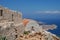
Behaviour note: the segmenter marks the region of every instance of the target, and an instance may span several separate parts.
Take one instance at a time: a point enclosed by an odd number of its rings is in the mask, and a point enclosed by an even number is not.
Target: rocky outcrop
[[[11,10],[7,8],[4,8],[4,7],[0,6],[0,35],[2,35],[2,36],[6,36],[6,38],[7,40],[59,40],[59,38],[51,33],[52,33],[48,32],[47,31],[43,29],[41,25],[39,25],[36,21],[33,20],[29,20],[30,19],[22,21],[23,19],[22,19],[22,15],[20,14],[20,12],[16,12],[16,11]],[[27,30],[28,32],[26,33],[25,31]],[[47,26],[47,25],[44,25],[44,26]],[[56,28],[55,26],[54,28]],[[25,35],[24,32],[25,32]],[[52,27],[51,27],[52,28]],[[28,28],[29,28],[29,29]],[[32,28],[32,29],[31,29]],[[28,30],[27,29],[28,29]]]
[[[40,33],[29,34],[27,35],[21,34],[20,37],[17,38],[17,40],[60,40],[59,38],[57,38],[54,36],[50,34],[49,36],[47,32],[47,34],[43,34],[39,32]]]

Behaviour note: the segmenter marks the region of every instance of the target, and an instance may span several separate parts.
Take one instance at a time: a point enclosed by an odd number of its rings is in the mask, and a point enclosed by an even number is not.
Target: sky
[[[60,35],[60,30],[59,32],[60,28],[60,0],[0,0],[0,5],[4,7],[6,7],[12,10],[20,11],[22,14],[23,19],[24,18],[28,18],[36,20],[40,22],[43,20],[43,22],[46,22],[48,24],[55,24],[59,27],[55,30],[51,31],[52,32],[55,34]]]
[[[4,6],[5,7],[10,8],[10,9],[22,12],[23,18],[27,18],[38,19],[57,19],[55,18],[60,19],[59,16],[60,18],[60,0],[0,0],[0,5]]]

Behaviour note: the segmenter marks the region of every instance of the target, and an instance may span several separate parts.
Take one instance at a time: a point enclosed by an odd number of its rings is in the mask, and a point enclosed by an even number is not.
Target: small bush
[[[5,36],[0,36],[0,40],[7,40]]]
[[[30,32],[31,31],[23,31],[25,32],[23,33],[28,35]]]

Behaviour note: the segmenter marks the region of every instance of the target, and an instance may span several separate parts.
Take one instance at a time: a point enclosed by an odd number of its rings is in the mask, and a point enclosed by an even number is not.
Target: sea
[[[49,25],[53,24],[57,25],[57,28],[53,30],[47,30],[50,32],[60,37],[60,19],[44,19],[46,20],[40,19],[35,19],[38,21],[43,22],[47,24],[51,24]]]

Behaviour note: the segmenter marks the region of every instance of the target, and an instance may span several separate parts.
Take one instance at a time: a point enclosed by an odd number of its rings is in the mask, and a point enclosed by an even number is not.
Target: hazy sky
[[[21,11],[23,15],[23,17],[27,18],[31,18],[44,19],[54,19],[58,18],[59,20],[60,12],[60,0],[0,0],[0,5],[5,6],[3,7],[7,7],[13,10]]]

